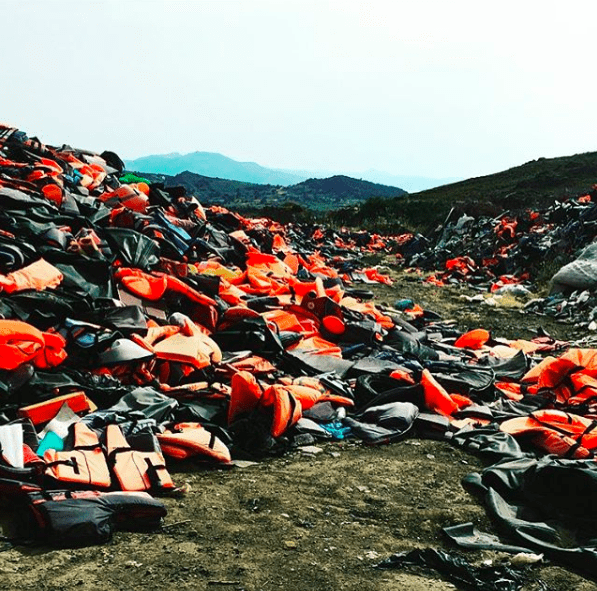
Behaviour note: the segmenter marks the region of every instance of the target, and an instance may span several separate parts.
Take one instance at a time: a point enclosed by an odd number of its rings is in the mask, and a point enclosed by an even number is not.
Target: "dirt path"
[[[182,464],[172,471],[177,484],[188,483],[186,497],[165,499],[169,512],[162,531],[153,534],[118,533],[109,545],[70,550],[0,546],[0,580],[6,590],[57,591],[71,588],[96,591],[146,589],[266,591],[283,590],[440,591],[459,588],[429,573],[374,569],[373,565],[395,552],[423,547],[450,548],[440,529],[444,526],[470,521],[484,530],[493,531],[482,505],[461,487],[461,477],[484,466],[480,460],[443,442],[410,439],[387,446],[371,448],[352,442],[321,444],[319,454],[296,450],[281,457],[226,471],[206,471]],[[462,314],[461,290],[435,288],[402,278],[392,290],[379,290],[389,302],[407,296],[447,316],[455,316],[459,323],[512,333],[503,336],[526,336],[544,320],[521,315],[516,309],[498,313],[474,308]],[[541,589],[535,578],[545,581],[552,591],[585,591],[597,589],[594,583],[559,566],[537,566],[524,590]],[[467,552],[471,562],[506,559],[508,555],[491,552]],[[552,330],[561,330],[557,337],[564,338],[567,328],[553,324]]]

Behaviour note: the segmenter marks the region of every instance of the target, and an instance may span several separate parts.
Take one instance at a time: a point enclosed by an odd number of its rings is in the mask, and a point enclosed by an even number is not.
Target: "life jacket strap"
[[[158,490],[164,487],[164,483],[159,475],[159,470],[166,470],[166,464],[154,464],[150,458],[146,457],[145,461],[147,465],[147,471],[146,473],[149,480],[153,489]]]
[[[109,464],[113,466],[115,464],[116,460],[116,456],[120,453],[129,452],[134,451],[129,447],[118,447],[120,448],[115,448],[110,451],[107,455],[107,460]]]
[[[73,449],[76,451],[94,451],[98,449],[101,449],[101,444],[97,443],[98,444],[84,445],[76,445]]]
[[[64,465],[68,466],[72,468],[75,474],[80,474],[79,465],[75,458],[71,458],[67,460],[57,460],[50,462],[46,462],[46,468],[51,468],[55,466]]]

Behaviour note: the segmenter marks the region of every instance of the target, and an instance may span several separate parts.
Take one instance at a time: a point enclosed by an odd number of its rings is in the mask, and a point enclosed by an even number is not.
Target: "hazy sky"
[[[341,171],[361,171],[371,168],[404,175],[467,177],[495,172],[542,156],[549,157],[597,150],[597,1],[529,0],[491,2],[447,0],[371,1],[141,0],[0,0],[0,121],[12,124],[50,144],[67,144],[99,151],[110,148],[125,158],[168,152],[213,151],[266,166]]]

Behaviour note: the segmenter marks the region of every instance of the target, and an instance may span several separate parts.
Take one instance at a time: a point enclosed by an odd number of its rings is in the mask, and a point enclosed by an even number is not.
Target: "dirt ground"
[[[164,499],[169,512],[161,531],[149,534],[120,532],[105,546],[60,550],[0,545],[0,580],[5,590],[55,591],[70,588],[94,591],[145,589],[268,591],[279,590],[331,590],[378,591],[401,590],[442,591],[460,588],[424,570],[379,570],[373,565],[396,552],[425,547],[453,549],[442,533],[441,527],[471,521],[482,530],[495,532],[481,503],[462,488],[460,478],[483,467],[482,461],[444,442],[410,439],[386,446],[368,447],[353,442],[319,444],[320,452],[299,449],[280,457],[223,471],[201,471],[189,463],[171,469],[177,483],[188,485],[185,497]],[[573,338],[570,327],[520,313],[516,303],[505,309],[492,309],[465,302],[459,295],[475,293],[461,288],[435,288],[403,274],[393,288],[376,289],[381,299],[390,303],[406,296],[467,328],[482,326],[493,330],[494,336],[527,337],[540,325],[559,338]],[[532,567],[525,590],[584,591],[597,589],[597,585],[581,575],[552,564]],[[508,560],[506,553],[467,551],[466,556],[472,562]]]

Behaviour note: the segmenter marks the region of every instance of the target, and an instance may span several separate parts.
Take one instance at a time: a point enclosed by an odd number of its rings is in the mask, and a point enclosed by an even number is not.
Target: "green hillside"
[[[140,172],[139,174],[151,180],[163,182],[167,186],[183,185],[189,193],[193,194],[204,204],[222,205],[229,208],[242,211],[276,207],[282,207],[287,204],[298,204],[303,208],[319,211],[329,211],[348,206],[356,206],[373,197],[395,198],[407,194],[402,189],[351,178],[346,176],[335,176],[325,179],[311,179],[288,187],[277,185],[266,185],[208,177],[186,171],[173,176]]]
[[[540,158],[517,167],[493,174],[474,178],[408,195],[399,200],[373,199],[356,208],[347,208],[334,214],[335,221],[342,223],[361,223],[373,224],[381,229],[392,230],[406,226],[422,231],[430,229],[445,218],[453,207],[459,213],[498,215],[506,210],[515,210],[538,206],[545,207],[557,200],[562,200],[587,191],[597,182],[597,151],[570,156],[554,158]]]

